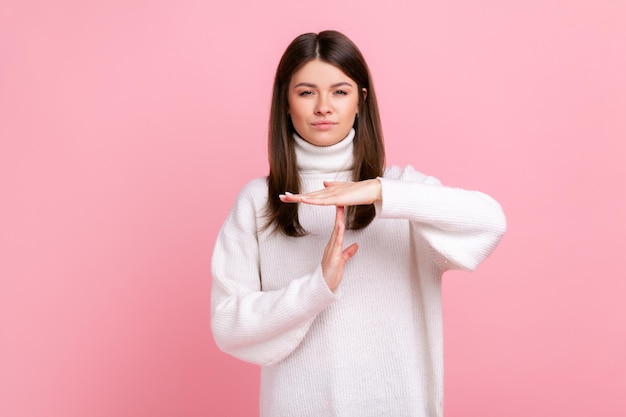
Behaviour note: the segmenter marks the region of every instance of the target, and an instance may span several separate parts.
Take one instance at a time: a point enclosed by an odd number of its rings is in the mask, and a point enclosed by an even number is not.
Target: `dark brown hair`
[[[359,99],[358,106],[358,116],[355,121],[353,180],[357,181],[375,178],[383,174],[385,159],[382,131],[376,97],[369,69],[362,54],[353,42],[340,32],[329,30],[318,33],[305,33],[294,39],[286,49],[278,65],[274,82],[269,125],[268,151],[270,172],[267,178],[268,190],[267,215],[269,220],[266,226],[273,225],[280,231],[289,236],[302,236],[306,234],[298,219],[298,205],[282,203],[278,196],[286,191],[299,194],[301,185],[297,167],[293,136],[295,130],[288,115],[288,90],[292,75],[309,61],[317,59],[335,66],[341,70],[358,84]],[[374,218],[375,210],[373,205],[346,207],[346,228],[355,230],[365,228]],[[364,87],[367,91],[366,95],[361,92]]]

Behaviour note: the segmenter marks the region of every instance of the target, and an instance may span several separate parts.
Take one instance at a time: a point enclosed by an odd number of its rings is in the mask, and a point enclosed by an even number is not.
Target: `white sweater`
[[[212,259],[212,329],[215,341],[223,351],[243,360],[262,366],[260,411],[261,417],[364,417],[443,416],[443,358],[441,292],[441,275],[450,268],[474,270],[495,248],[506,228],[505,219],[498,202],[479,192],[443,186],[435,179],[408,168],[389,167],[381,179],[383,198],[373,222],[363,230],[345,232],[345,245],[357,242],[360,250],[346,264],[342,283],[334,293],[329,290],[321,274],[320,260],[333,226],[335,206],[299,205],[300,224],[310,233],[304,237],[288,237],[278,232],[262,231],[267,195],[266,178],[254,179],[242,189],[218,236]],[[321,189],[323,180],[351,181],[353,131],[344,140],[330,147],[316,147],[296,136],[296,153],[304,192]]]

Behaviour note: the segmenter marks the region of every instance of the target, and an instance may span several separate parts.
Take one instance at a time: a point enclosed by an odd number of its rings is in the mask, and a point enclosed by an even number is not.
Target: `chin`
[[[342,139],[327,139],[315,140],[316,139],[307,142],[317,146],[323,146],[321,147],[331,146],[336,144],[340,142]]]
[[[331,146],[336,144],[342,141],[347,135],[339,135],[327,133],[328,134],[322,134],[316,133],[309,136],[311,140],[307,139],[304,139],[308,142],[317,146]]]

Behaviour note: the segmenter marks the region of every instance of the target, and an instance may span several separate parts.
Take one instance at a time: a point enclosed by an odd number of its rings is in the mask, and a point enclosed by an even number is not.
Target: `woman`
[[[415,171],[411,166],[384,168],[384,148],[376,97],[366,62],[356,46],[338,31],[302,34],[288,46],[278,66],[274,84],[269,133],[270,176],[251,181],[241,191],[217,239],[212,260],[212,331],[220,349],[243,360],[262,366],[260,416],[442,416],[443,394],[441,276],[451,268],[473,270],[493,251],[505,231],[505,218],[498,203],[483,193],[442,186],[438,180]]]

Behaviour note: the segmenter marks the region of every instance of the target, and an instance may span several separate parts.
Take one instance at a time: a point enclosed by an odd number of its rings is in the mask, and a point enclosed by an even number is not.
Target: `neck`
[[[297,165],[298,169],[301,174],[317,173],[337,173],[345,171],[351,171],[353,167],[353,142],[355,134],[354,129],[351,129],[347,136],[339,142],[330,146],[316,146],[306,141],[295,133],[293,135],[297,160]]]

